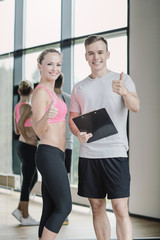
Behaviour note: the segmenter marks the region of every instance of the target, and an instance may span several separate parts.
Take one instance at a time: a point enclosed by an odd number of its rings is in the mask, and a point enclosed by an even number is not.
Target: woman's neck
[[[53,81],[48,82],[46,81],[40,80],[39,85],[42,85],[53,91],[54,91],[54,86],[55,82]]]
[[[20,96],[20,102],[29,102],[29,96]]]

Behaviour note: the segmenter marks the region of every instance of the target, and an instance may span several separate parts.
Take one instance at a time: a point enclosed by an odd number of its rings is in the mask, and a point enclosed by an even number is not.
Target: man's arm
[[[79,130],[74,123],[72,119],[81,115],[79,113],[71,112],[70,111],[69,120],[69,126],[71,130],[72,133],[78,138],[81,143],[83,143],[87,142],[90,137],[92,137],[92,134],[90,133],[87,134],[86,132],[80,132]]]
[[[118,80],[113,80],[112,86],[113,90],[113,92],[117,93],[117,94],[122,96],[126,107],[127,108],[132,111],[134,112],[138,112],[140,107],[140,102],[138,97],[136,93],[131,92],[130,93],[127,89],[124,84],[123,75],[123,71],[120,75],[120,79]]]
[[[138,97],[136,93],[130,92],[126,89],[125,94],[124,92],[122,96],[125,103],[125,106],[130,110],[134,112],[138,112],[140,108],[140,102]]]

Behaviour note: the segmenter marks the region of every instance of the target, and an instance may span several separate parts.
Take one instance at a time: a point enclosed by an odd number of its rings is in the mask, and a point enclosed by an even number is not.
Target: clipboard
[[[92,133],[93,135],[87,142],[89,143],[112,135],[119,133],[118,132],[113,122],[110,117],[105,108],[101,108],[101,109],[96,110],[79,116],[72,119],[75,124],[81,133],[82,132]]]

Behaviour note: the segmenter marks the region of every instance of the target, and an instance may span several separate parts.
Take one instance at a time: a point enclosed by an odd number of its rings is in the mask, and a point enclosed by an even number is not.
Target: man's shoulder
[[[89,76],[87,76],[87,77],[81,80],[74,85],[75,88],[79,87],[80,86],[81,86],[86,83],[90,80]]]
[[[116,80],[117,79],[118,80],[120,76],[121,73],[119,72],[110,71],[110,76]],[[123,75],[124,80],[129,79],[131,78],[129,74],[125,73]]]

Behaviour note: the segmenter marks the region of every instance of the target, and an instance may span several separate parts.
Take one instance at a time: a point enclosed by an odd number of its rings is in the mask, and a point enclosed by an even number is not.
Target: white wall
[[[131,195],[129,203],[129,209],[130,213],[156,218],[160,218],[160,149],[160,0],[130,0],[130,74],[136,84],[137,90],[141,103],[141,108],[139,114],[130,113],[130,167],[132,180],[131,181]]]

